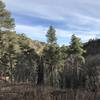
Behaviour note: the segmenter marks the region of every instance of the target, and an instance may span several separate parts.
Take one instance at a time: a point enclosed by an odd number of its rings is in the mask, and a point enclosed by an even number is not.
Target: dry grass
[[[59,89],[55,89],[48,87],[42,87],[44,86],[38,87],[40,86],[36,87],[32,87],[34,86],[31,84],[24,83],[20,84],[10,84],[2,85],[0,89],[0,100],[100,100],[100,92],[97,92],[96,94],[93,92],[89,91],[82,89],[84,90],[77,90],[76,94],[75,96],[75,92],[71,89],[63,90]]]

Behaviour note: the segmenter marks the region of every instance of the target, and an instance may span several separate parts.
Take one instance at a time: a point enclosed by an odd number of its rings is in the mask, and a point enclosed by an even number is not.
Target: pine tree
[[[69,53],[71,54],[78,55],[78,57],[82,58],[83,63],[84,62],[84,58],[83,55],[85,52],[85,50],[83,48],[83,44],[80,39],[81,38],[76,37],[73,33],[71,40],[71,44],[69,49],[70,49]]]
[[[14,29],[14,21],[11,17],[10,11],[9,13],[5,8],[5,4],[1,1],[0,2],[0,57],[2,53],[3,55],[3,53],[8,46],[9,42],[9,40],[12,38],[9,38],[13,36],[11,35],[15,35],[15,32],[11,32],[12,29]]]
[[[68,51],[69,52],[69,56],[68,59],[70,60],[70,64],[69,67],[70,65],[69,71],[71,68],[71,74],[70,72],[71,76],[70,78],[68,77],[66,78],[72,80],[70,82],[72,89],[73,87],[74,95],[74,100],[77,100],[77,95],[76,97],[77,93],[77,90],[81,84],[80,85],[81,81],[81,78],[83,78],[79,75],[81,75],[81,72],[83,72],[83,68],[81,66],[84,62],[85,64],[85,59],[83,55],[85,52],[84,48],[83,50],[83,45],[80,39],[81,38],[79,38],[74,35],[72,35],[71,42],[71,44]]]
[[[70,56],[74,59],[74,62],[73,62],[75,65],[74,70],[74,74],[78,75],[77,76],[78,79],[79,77],[79,71],[81,70],[80,65],[84,63],[85,61],[85,59],[83,55],[85,52],[84,48],[83,50],[83,45],[80,39],[81,38],[79,38],[74,35],[72,35],[71,44],[70,49],[69,47],[70,52]]]
[[[43,53],[44,55],[44,59],[47,66],[48,67],[47,70],[48,74],[47,72],[48,75],[46,76],[49,76],[49,80],[47,81],[49,81],[49,85],[52,86],[56,85],[55,80],[56,82],[56,77],[57,71],[59,68],[58,67],[60,63],[61,58],[60,60],[61,57],[60,50],[59,46],[58,46],[54,44],[53,45],[49,45],[45,47]],[[55,83],[55,84],[54,85],[54,83]]]
[[[36,73],[35,70],[36,72],[36,68],[38,56],[34,49],[23,43],[21,45],[20,43],[21,52],[18,54],[16,67],[15,72],[15,80],[18,82],[22,82],[20,81],[25,82],[27,82],[25,81],[29,82],[32,81],[30,82],[34,81],[34,83],[36,83],[35,76],[34,78],[34,73]]]
[[[4,31],[5,30],[9,30],[13,29],[15,24],[14,23],[14,19],[12,18],[11,17],[10,11],[9,13],[5,8],[5,4],[1,1],[0,2],[0,31],[3,30]]]
[[[12,29],[14,29],[14,21],[11,17],[11,16],[10,12],[5,9],[5,5],[1,0],[0,3],[0,64],[1,62],[3,66],[4,64],[3,69],[4,69],[3,71],[5,76],[6,72],[11,72],[9,73],[11,77],[11,81],[12,79],[12,67],[14,66],[14,62],[13,64],[14,61],[14,58],[11,56],[15,56],[14,51],[15,53],[14,46],[15,48],[16,34],[14,31],[12,33]]]
[[[56,44],[57,40],[56,36],[56,32],[54,28],[51,26],[50,26],[48,31],[46,35],[47,38],[47,42],[50,44]]]

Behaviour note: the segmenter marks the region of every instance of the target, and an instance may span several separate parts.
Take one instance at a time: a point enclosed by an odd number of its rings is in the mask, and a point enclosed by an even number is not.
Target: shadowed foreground
[[[43,86],[39,87],[35,87],[35,89],[31,84],[23,83],[25,84],[21,83],[23,84],[16,84],[2,85],[0,88],[0,100],[100,100],[100,93],[99,91],[95,92],[94,92],[87,90],[77,90],[77,93],[75,90],[69,89],[65,90],[57,89],[53,89],[49,87],[47,88],[41,87]]]

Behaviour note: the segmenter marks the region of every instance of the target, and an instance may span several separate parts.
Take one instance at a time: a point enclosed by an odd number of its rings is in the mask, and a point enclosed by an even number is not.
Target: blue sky
[[[56,32],[58,40],[58,42],[60,45],[65,44],[69,44],[70,40],[72,34],[75,34],[82,39],[83,42],[85,42],[92,38],[92,39],[99,38],[100,38],[100,0],[2,0],[6,3],[6,7],[12,14],[12,16],[15,20],[16,24],[16,28],[17,33],[25,33],[26,35],[34,40],[46,41],[46,39],[45,35],[50,25],[54,26],[56,28]]]

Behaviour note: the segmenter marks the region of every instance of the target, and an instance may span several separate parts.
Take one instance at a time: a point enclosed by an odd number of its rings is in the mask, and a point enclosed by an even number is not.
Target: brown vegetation
[[[88,90],[80,89],[75,92],[73,89],[67,89],[65,90],[61,89],[63,90],[59,89],[54,89],[49,87],[45,88],[47,87],[44,88],[43,86],[37,86],[33,87],[33,85],[28,83],[19,83],[21,84],[17,83],[19,84],[15,83],[17,84],[3,84],[0,89],[0,100],[100,100],[100,93],[98,90],[96,94],[95,92]]]

